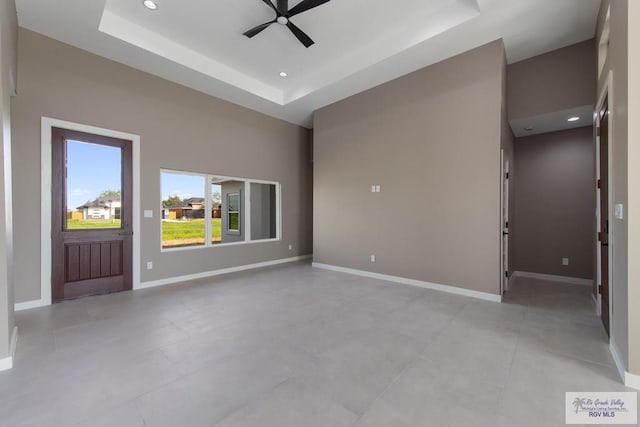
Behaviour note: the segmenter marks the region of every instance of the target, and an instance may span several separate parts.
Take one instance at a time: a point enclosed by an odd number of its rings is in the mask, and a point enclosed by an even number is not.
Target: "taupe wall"
[[[637,47],[637,42],[640,38],[640,2],[633,1],[628,4],[629,30],[629,40],[636,41],[629,44],[628,73],[629,78],[628,85],[629,95],[628,99],[629,133],[628,161],[629,165],[629,202],[628,213],[633,216],[629,216],[629,259],[637,261],[629,263],[629,287],[628,294],[629,332],[629,370],[632,374],[640,375],[640,264],[637,260],[640,260],[640,51]]]
[[[508,94],[509,116],[510,120],[526,118],[586,105],[592,105],[595,99],[596,77],[593,72],[596,67],[595,43],[592,39],[509,65],[508,70]]]
[[[628,207],[627,189],[628,173],[628,129],[629,125],[628,110],[628,55],[630,44],[628,40],[628,0],[603,0],[599,18],[597,34],[601,33],[607,7],[611,5],[611,27],[609,51],[603,72],[598,81],[598,93],[600,94],[605,86],[609,71],[613,72],[613,93],[610,94],[614,104],[610,105],[610,114],[612,125],[611,155],[612,175],[611,186],[613,203],[621,203]],[[610,247],[612,251],[612,280],[611,284],[612,300],[612,314],[611,337],[625,366],[629,366],[629,335],[628,252],[628,220],[616,220],[611,214]]]
[[[499,294],[500,204],[501,94],[504,47],[499,40],[354,96],[317,111],[314,118],[314,260],[318,262],[460,287],[495,294]],[[381,193],[370,193],[372,184],[381,185]],[[370,254],[376,254],[377,263],[370,263]]]
[[[16,89],[15,84],[17,28],[17,18],[14,0],[0,0],[0,360],[10,355],[10,342],[14,327],[13,306],[14,281],[13,276],[13,237],[12,212],[12,163],[11,159],[12,141],[10,106],[10,96]]]
[[[154,261],[154,270],[141,270],[142,282],[311,253],[311,174],[309,134],[308,130],[205,95],[44,37],[21,28],[19,48],[19,71],[22,90],[12,103],[14,138],[13,163],[21,166],[14,171],[15,229],[20,238],[15,244],[16,303],[40,298],[40,186],[40,118],[44,116],[141,135],[141,208],[154,210],[154,219],[141,219],[141,262]],[[283,241],[167,252],[160,252],[160,168],[278,181],[282,183]]]
[[[593,278],[593,247],[595,203],[594,140],[591,126],[565,131],[555,132],[516,139],[515,146],[516,187],[513,229],[515,237],[513,246],[514,270],[588,279]],[[569,266],[563,266],[561,260],[569,257]]]

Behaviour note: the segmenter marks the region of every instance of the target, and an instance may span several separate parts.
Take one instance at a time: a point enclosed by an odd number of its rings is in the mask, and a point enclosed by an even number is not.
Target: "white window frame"
[[[163,247],[162,238],[162,216],[160,216],[159,230],[160,232],[160,248],[161,252],[172,252],[190,250],[198,250],[240,245],[273,242],[278,242],[282,240],[282,233],[281,184],[277,181],[273,181],[249,178],[245,178],[214,174],[162,168],[159,175],[160,181],[160,205],[162,205],[162,173],[168,173],[204,177],[205,186],[204,190],[205,204],[205,243],[201,245],[188,246],[172,248],[168,247]],[[243,234],[244,239],[242,241],[223,243],[213,243],[211,226],[212,214],[212,185],[221,179],[226,180],[240,181],[244,184],[240,193],[240,217],[242,221],[240,228],[239,234]],[[266,184],[275,185],[276,191],[276,237],[274,238],[251,240],[251,184]],[[233,229],[229,232],[234,233]]]
[[[240,192],[235,192],[227,193],[226,197],[227,199],[226,203],[227,205],[226,213],[227,219],[227,227],[226,232],[233,235],[240,235],[243,228],[242,224],[239,222],[242,217],[242,201],[241,197],[242,191],[238,191]],[[230,214],[234,213],[238,215],[238,229],[234,230],[234,229],[229,228],[231,222],[230,219]],[[230,196],[238,196],[238,210],[232,211],[230,208]],[[245,181],[244,186],[248,185]]]

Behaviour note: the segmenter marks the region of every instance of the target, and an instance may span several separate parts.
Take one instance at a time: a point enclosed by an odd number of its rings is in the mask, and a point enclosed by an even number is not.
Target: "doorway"
[[[609,97],[605,96],[597,111],[597,131],[598,143],[597,147],[598,165],[598,176],[597,187],[599,208],[598,213],[597,253],[598,263],[598,293],[600,297],[600,310],[601,318],[605,331],[610,335],[610,253],[609,249],[610,237],[610,217],[609,212],[610,208],[609,195],[610,191],[609,174],[609,130],[610,126]]]
[[[115,292],[132,289],[133,251],[132,242],[133,194],[132,141],[61,128],[53,127],[51,131],[52,186],[51,239],[51,287],[52,301],[56,302],[86,296]]]
[[[509,178],[509,171],[510,167],[509,163],[509,159],[505,157],[503,149],[501,155],[501,228],[502,232],[501,241],[501,294],[503,294],[509,290]]]

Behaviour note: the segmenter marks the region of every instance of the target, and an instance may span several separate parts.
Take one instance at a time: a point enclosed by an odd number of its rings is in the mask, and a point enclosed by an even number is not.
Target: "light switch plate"
[[[624,218],[624,208],[623,204],[619,203],[617,204],[615,204],[615,218],[619,220],[623,220]]]
[[[151,210],[144,210],[144,218],[153,218],[153,211]]]

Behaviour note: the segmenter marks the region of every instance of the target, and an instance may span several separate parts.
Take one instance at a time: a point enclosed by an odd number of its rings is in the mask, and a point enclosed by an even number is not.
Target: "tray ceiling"
[[[313,111],[341,99],[496,39],[504,38],[508,62],[514,62],[593,37],[600,0],[399,0],[334,0],[292,18],[292,22],[306,32],[317,43],[306,50],[285,27],[274,24],[252,39],[242,36],[243,31],[274,18],[273,12],[260,0],[157,0],[158,10],[150,11],[137,0],[17,0],[19,22],[21,26],[69,44],[206,93],[300,125],[311,126]],[[282,70],[289,75],[285,78],[279,77]],[[290,0],[290,8],[299,1]]]

